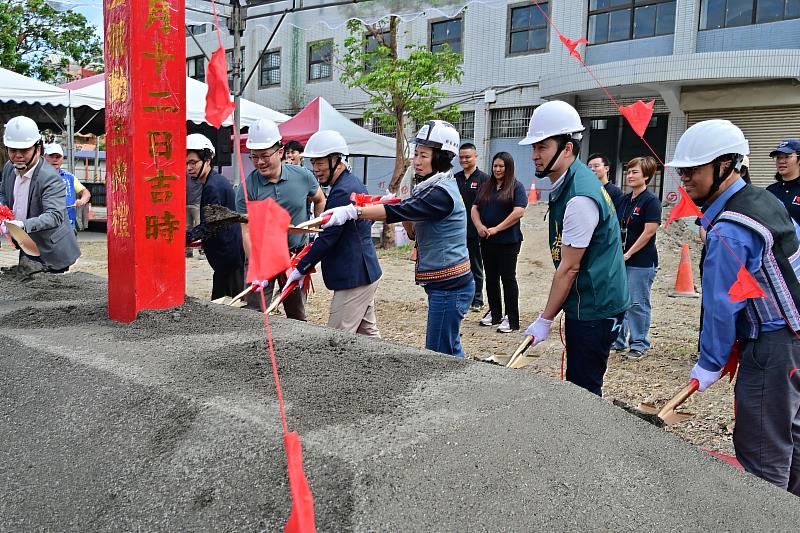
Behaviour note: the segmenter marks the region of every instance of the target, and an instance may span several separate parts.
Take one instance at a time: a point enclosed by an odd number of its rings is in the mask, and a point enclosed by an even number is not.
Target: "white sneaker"
[[[490,326],[492,325],[492,321],[491,310],[490,310],[486,312],[486,313],[483,317],[478,323],[482,326]]]
[[[498,325],[497,330],[499,332],[505,333],[509,333],[513,331],[510,327],[509,323],[508,318],[507,316],[504,316],[500,324]]]

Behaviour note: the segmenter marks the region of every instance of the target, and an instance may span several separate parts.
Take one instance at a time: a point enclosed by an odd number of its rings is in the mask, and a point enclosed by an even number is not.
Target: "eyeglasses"
[[[798,155],[794,153],[790,154],[782,153],[778,153],[780,154],[776,154],[773,158],[777,161],[784,161],[789,159],[794,155]]]
[[[260,161],[267,161],[279,151],[282,148],[279,146],[270,152],[266,152],[262,155],[258,155],[251,153],[250,158],[252,161],[256,163]]]
[[[186,163],[186,165],[189,166],[195,166],[203,162],[200,160],[188,160],[187,158]]]
[[[694,166],[696,167],[677,168],[676,171],[678,175],[684,177],[691,178],[692,175],[695,174],[700,167],[698,166]]]

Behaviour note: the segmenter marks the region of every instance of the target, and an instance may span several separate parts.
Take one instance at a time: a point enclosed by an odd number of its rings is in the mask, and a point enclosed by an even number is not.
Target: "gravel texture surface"
[[[540,375],[451,358],[388,342],[371,340],[275,317],[272,323],[290,427],[300,433],[319,531],[663,531],[667,530],[796,531],[800,516],[796,497],[738,471],[681,440],[572,385]],[[0,471],[0,531],[179,530],[280,530],[288,517],[290,502],[278,412],[261,315],[251,311],[225,308],[190,298],[184,306],[166,311],[147,311],[131,325],[112,323],[105,318],[105,280],[83,273],[38,276],[24,284],[0,275]]]

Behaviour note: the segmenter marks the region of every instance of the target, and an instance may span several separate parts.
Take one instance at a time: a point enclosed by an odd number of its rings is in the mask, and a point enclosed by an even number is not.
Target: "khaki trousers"
[[[374,309],[374,300],[379,280],[371,284],[358,287],[351,289],[335,290],[331,304],[328,326],[348,332],[374,337],[380,337]]]

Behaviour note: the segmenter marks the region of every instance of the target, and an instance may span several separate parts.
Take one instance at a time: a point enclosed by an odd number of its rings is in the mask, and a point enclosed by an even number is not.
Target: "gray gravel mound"
[[[319,531],[663,531],[667,530],[796,531],[800,516],[797,498],[725,464],[585,391],[526,371],[511,371],[277,318],[271,320],[290,428],[300,432]],[[0,350],[0,531],[191,530],[279,531],[289,516],[290,500],[277,404],[261,314],[191,300],[177,309],[144,312],[133,324],[117,324],[105,318],[105,281],[85,274],[38,276],[24,283],[0,276]]]

